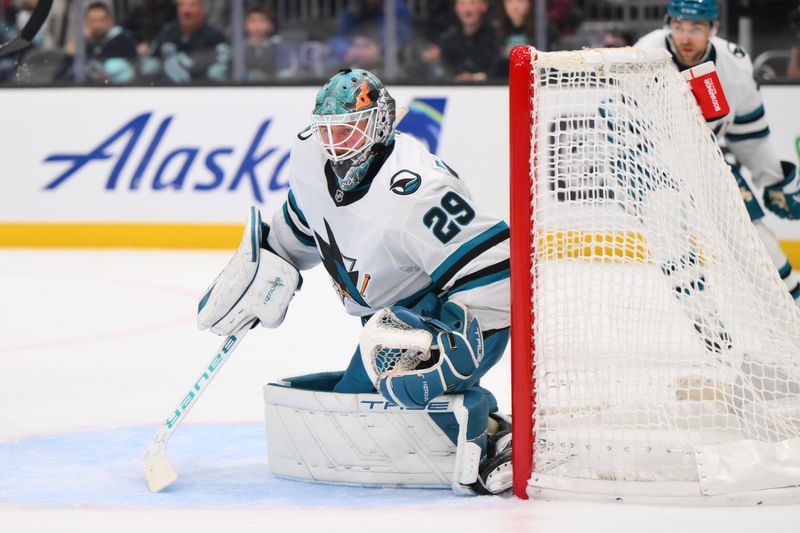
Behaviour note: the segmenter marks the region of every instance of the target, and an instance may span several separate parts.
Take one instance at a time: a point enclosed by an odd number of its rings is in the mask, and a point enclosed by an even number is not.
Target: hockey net
[[[652,501],[762,502],[766,495],[792,499],[800,478],[800,316],[749,221],[740,192],[689,89],[664,50],[623,49],[544,53],[526,47],[512,51],[511,81],[512,375],[515,492],[519,497],[584,497]]]

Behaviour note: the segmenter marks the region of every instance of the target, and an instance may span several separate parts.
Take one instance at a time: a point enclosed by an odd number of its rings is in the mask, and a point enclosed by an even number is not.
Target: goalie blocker
[[[479,390],[472,390],[459,394],[439,396],[422,409],[408,409],[387,400],[378,393],[356,394],[331,392],[343,373],[331,372],[290,378],[264,386],[265,412],[269,469],[276,476],[298,480],[350,485],[431,488],[452,488],[457,494],[490,493],[493,486],[510,483],[510,455],[506,465],[487,474],[480,472],[484,484],[480,486],[479,473],[482,449],[475,441],[485,435],[488,406]]]

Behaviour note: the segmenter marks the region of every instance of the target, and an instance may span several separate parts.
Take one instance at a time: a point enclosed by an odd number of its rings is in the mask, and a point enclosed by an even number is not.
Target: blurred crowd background
[[[373,70],[387,82],[409,84],[502,83],[508,75],[508,51],[515,45],[529,43],[543,50],[573,49],[588,46],[626,46],[664,23],[667,0],[164,0],[54,0],[49,18],[35,39],[35,47],[20,58],[0,58],[0,85],[54,85],[296,84],[319,83],[340,67],[358,67]],[[752,54],[757,78],[764,81],[800,79],[800,7],[797,0],[721,0],[720,36],[739,43]],[[11,38],[26,22],[38,0],[0,0],[0,42]]]

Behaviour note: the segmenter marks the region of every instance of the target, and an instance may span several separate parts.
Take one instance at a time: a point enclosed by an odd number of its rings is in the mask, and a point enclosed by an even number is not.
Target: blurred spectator
[[[423,21],[413,27],[413,35],[410,45],[403,51],[402,60],[408,76],[413,79],[426,80],[437,80],[444,79],[446,75],[444,67],[441,63],[441,50],[438,44],[440,38],[450,27],[459,24],[453,8],[453,0],[441,0],[436,2],[428,2],[428,9]]]
[[[379,32],[377,28],[365,28],[356,33],[352,38],[344,57],[343,66],[354,68],[360,68],[368,70],[380,78],[384,73],[384,56],[381,48]]]
[[[434,2],[429,2],[424,24],[424,38],[429,42],[436,42],[442,34],[452,26],[458,23],[458,18],[455,13],[453,8],[454,0],[441,0]]]
[[[246,36],[245,55],[245,80],[256,82],[268,81],[278,79],[285,79],[291,76],[295,70],[291,53],[282,43],[280,36],[276,33],[276,19],[273,11],[268,8],[254,5],[247,10],[244,23]]]
[[[503,0],[497,3],[497,31],[500,48],[500,55],[497,72],[499,77],[508,77],[509,65],[509,54],[515,46],[535,44],[535,33],[534,6],[532,0]],[[546,40],[548,49],[552,49],[554,45],[552,41],[552,34],[548,23],[547,28]]]
[[[385,46],[385,14],[382,0],[356,0],[351,2],[343,9],[335,35],[329,42],[331,60],[337,64],[341,62],[351,45],[351,39],[357,33],[373,33],[378,36],[381,49]],[[409,42],[411,34],[411,14],[404,0],[395,0],[396,38],[398,48],[402,48]]]
[[[604,32],[602,39],[600,43],[600,47],[607,48],[625,47],[632,46],[635,41],[633,34],[627,31],[615,29],[616,30],[608,30]]]
[[[11,0],[0,0],[0,42],[6,42],[14,36],[17,30],[16,26],[14,23],[16,16],[16,11],[12,6]]]
[[[136,0],[124,23],[124,27],[131,31],[135,40],[139,55],[143,57],[150,54],[150,44],[164,27],[175,20],[176,16],[175,0]]]
[[[160,78],[181,84],[197,81],[223,81],[227,79],[231,52],[230,47],[219,30],[205,23],[205,8],[203,0],[177,0],[177,21],[170,23],[162,29],[152,45],[151,56],[143,63],[142,72],[144,77],[152,79]]]
[[[556,41],[573,34],[580,21],[573,4],[573,0],[547,0],[547,15],[550,26],[555,34],[553,37]]]
[[[17,32],[16,27],[10,22],[10,10],[7,5],[3,4],[2,7],[2,17],[0,17],[0,42],[6,42],[12,39]],[[7,81],[10,77],[16,62],[16,57],[10,56],[0,57],[0,82]]]
[[[133,80],[135,76],[134,65],[138,58],[134,40],[131,33],[114,24],[114,19],[109,7],[104,2],[95,1],[86,6],[84,18],[84,28],[87,68],[87,78],[92,81],[109,83],[127,83]]]
[[[422,61],[432,68],[440,65],[446,74],[461,82],[483,81],[495,72],[498,58],[498,45],[495,31],[487,16],[488,5],[486,0],[456,0],[454,8],[458,23],[450,27],[437,42],[430,45],[422,52]]]
[[[109,5],[111,13],[114,18],[115,22],[120,22],[126,17],[130,10],[134,0],[105,0],[108,5]],[[84,0],[84,6],[89,3],[87,0]]]
[[[219,29],[225,36],[230,36],[231,30],[232,7],[231,6],[232,0],[203,0],[206,7],[206,22],[210,25]]]

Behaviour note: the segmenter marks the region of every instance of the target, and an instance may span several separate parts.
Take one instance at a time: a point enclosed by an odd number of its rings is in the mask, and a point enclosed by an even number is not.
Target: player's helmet
[[[394,138],[395,102],[379,79],[368,71],[360,69],[345,69],[336,74],[318,91],[312,117],[312,131],[322,146],[326,156],[331,162],[340,180],[340,189],[349,190],[358,183],[366,172],[370,158]]]
[[[719,8],[717,0],[670,0],[667,11],[667,16],[674,19],[692,21],[716,21],[719,17]]]

